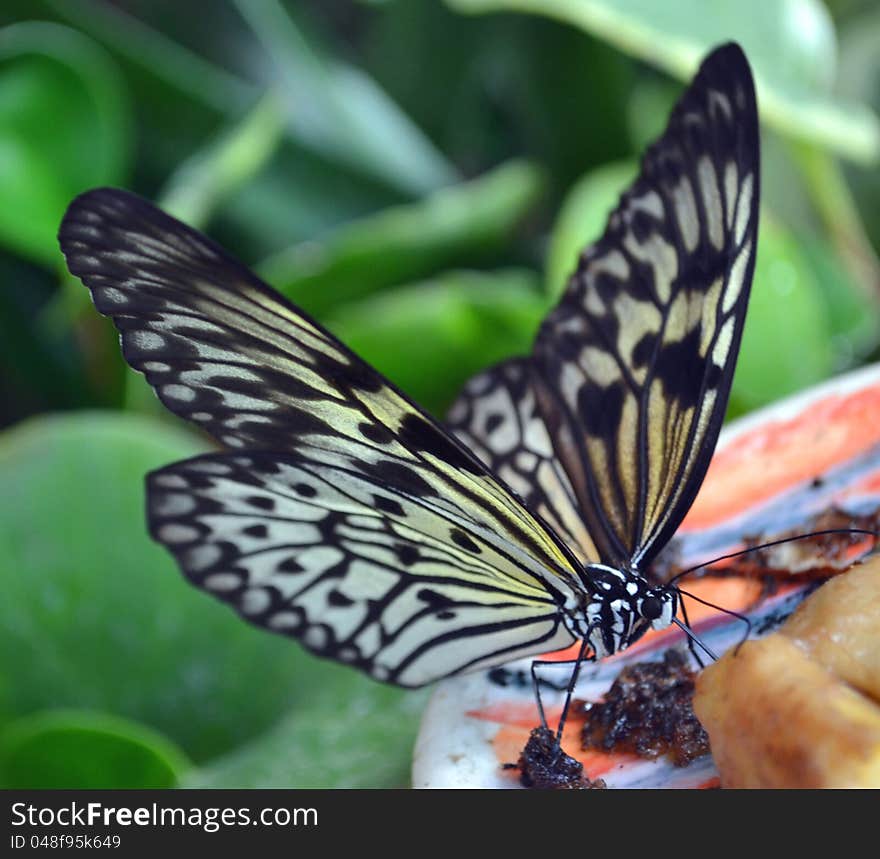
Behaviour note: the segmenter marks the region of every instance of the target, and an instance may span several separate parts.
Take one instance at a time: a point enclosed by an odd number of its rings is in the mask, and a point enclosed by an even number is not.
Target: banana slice
[[[778,632],[729,652],[699,676],[694,701],[695,712],[709,734],[711,748],[725,788],[799,788],[880,787],[880,556],[829,581],[813,594]]]

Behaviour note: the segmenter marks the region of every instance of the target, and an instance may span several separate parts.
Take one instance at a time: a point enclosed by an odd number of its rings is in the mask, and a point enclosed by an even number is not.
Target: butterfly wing
[[[691,505],[706,472],[724,416],[743,327],[754,264],[758,221],[759,179],[758,118],[749,64],[739,47],[731,43],[711,53],[673,111],[666,131],[645,153],[640,174],[610,217],[603,237],[585,251],[561,301],[542,324],[533,350],[534,391],[558,460],[567,475],[579,510],[604,563],[645,568],[675,531]]]
[[[208,239],[135,195],[114,189],[97,189],[74,199],[63,220],[58,236],[70,270],[89,287],[98,311],[112,318],[120,332],[123,355],[133,368],[143,373],[166,407],[179,416],[193,422],[227,447],[285,449],[298,439],[313,436],[331,440],[359,434],[360,417],[388,397],[396,400],[378,374]]]
[[[59,239],[70,269],[90,289],[97,308],[116,322],[126,360],[145,376],[169,410],[197,424],[228,447],[254,454],[251,481],[240,462],[224,490],[259,482],[268,498],[286,489],[271,481],[273,456],[279,465],[288,453],[293,467],[318,467],[327,510],[333,509],[329,488],[356,481],[351,508],[375,515],[382,490],[418,508],[426,539],[457,545],[456,540],[476,544],[493,563],[493,577],[484,576],[486,563],[455,563],[463,555],[448,546],[450,578],[457,580],[455,601],[468,603],[464,589],[471,588],[468,622],[446,626],[445,636],[468,641],[459,657],[444,656],[432,674],[428,654],[443,646],[445,655],[451,652],[443,634],[425,621],[410,628],[406,643],[418,655],[419,671],[357,659],[361,668],[413,685],[441,676],[452,665],[475,664],[504,649],[487,630],[521,628],[518,641],[523,648],[546,649],[556,633],[550,630],[550,602],[558,609],[579,587],[571,554],[473,455],[384,378],[212,242],[131,193],[100,188],[75,199],[62,222]],[[184,462],[159,475],[185,483],[194,508],[183,501],[179,513],[161,503],[167,493],[158,475],[148,484],[151,531],[175,552],[182,546],[173,536],[205,526],[207,511],[217,514],[203,540],[187,544],[183,570],[200,582],[185,558],[199,557],[199,546],[223,547],[223,562],[229,575],[258,562],[235,529],[241,520],[224,508],[225,496],[219,491],[198,491]],[[344,553],[335,576],[358,583],[346,592],[365,605],[373,598],[366,574],[349,575],[354,554],[340,543],[342,533],[330,528],[320,538]],[[306,595],[281,590],[290,596],[287,610],[301,609],[311,619],[302,625],[304,636],[319,623],[331,628],[338,612],[320,616]],[[292,545],[306,545],[314,534],[314,519],[299,520],[295,512],[281,517],[281,528]],[[390,628],[410,621],[398,602],[382,603],[381,623]],[[388,567],[408,591],[424,583],[402,563]],[[347,636],[338,631],[325,649],[311,642],[313,649],[331,655],[342,648]],[[520,594],[519,600],[486,601],[486,592],[496,588]],[[250,605],[252,589],[242,585],[238,606]],[[384,510],[377,519],[391,529],[392,514]],[[378,555],[393,551],[387,543],[372,550]]]
[[[470,507],[459,508],[431,494],[415,494],[362,468],[355,455],[308,449],[291,454],[257,452],[211,455],[177,463],[148,476],[148,505],[151,534],[171,550],[187,577],[197,586],[232,605],[244,619],[275,632],[295,637],[316,654],[358,667],[377,679],[407,687],[419,686],[448,675],[570,645],[574,638],[561,621],[559,606],[565,595],[530,569],[530,558],[473,517]]]
[[[568,476],[554,453],[552,441],[537,402],[535,370],[528,359],[518,358],[501,363],[469,380],[448,412],[447,425],[460,440],[522,497],[529,509],[539,514],[567,544],[584,563],[598,558],[597,550],[583,523],[575,494]]]

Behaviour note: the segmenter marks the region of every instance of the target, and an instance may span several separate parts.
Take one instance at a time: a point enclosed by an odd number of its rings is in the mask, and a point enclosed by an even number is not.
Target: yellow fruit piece
[[[805,601],[786,623],[781,632],[798,643],[809,656],[838,677],[880,703],[880,555],[832,579]]]
[[[699,676],[693,706],[708,735],[724,787],[880,787],[880,556],[830,580],[806,600],[778,632],[730,652]]]
[[[778,633],[761,640],[746,643],[736,653],[730,652],[703,672],[698,681],[694,703],[696,714],[706,729],[724,788],[805,788],[880,787],[880,706],[836,677],[811,658],[792,639]]]

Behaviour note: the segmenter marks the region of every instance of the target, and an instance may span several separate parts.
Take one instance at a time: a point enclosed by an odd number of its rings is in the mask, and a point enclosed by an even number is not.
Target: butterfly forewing
[[[385,490],[419,509],[426,537],[456,545],[456,534],[466,534],[493,563],[495,588],[521,594],[519,601],[486,602],[485,560],[477,562],[459,550],[450,553],[450,575],[457,577],[455,601],[463,606],[456,622],[431,631],[426,620],[410,628],[405,642],[419,658],[419,669],[373,663],[363,654],[353,662],[365,670],[411,686],[444,675],[453,661],[457,670],[505,648],[514,628],[524,649],[538,653],[555,634],[546,620],[550,601],[559,608],[577,586],[575,562],[564,545],[472,454],[378,373],[209,240],[130,193],[101,188],[74,200],[63,222],[59,236],[70,270],[91,289],[97,308],[112,317],[121,333],[124,356],[144,375],[170,410],[196,423],[229,448],[265,452],[279,463],[287,453],[321,470],[323,487],[357,479],[363,492],[356,502],[363,511],[379,502],[365,492],[368,485]],[[224,495],[218,492],[201,497],[219,516],[180,558],[201,557],[200,545],[224,545],[223,564],[239,574],[251,564],[265,564],[266,555],[248,556],[234,516],[223,513]],[[316,652],[336,653],[347,636],[329,630],[340,612],[321,615],[311,601],[305,631],[321,623],[328,629],[326,650],[307,641]],[[151,531],[177,553],[181,546],[168,536],[184,533],[165,519],[192,514],[162,513],[150,497]],[[281,524],[294,544],[315,526],[289,514]],[[453,638],[479,640],[469,658],[445,642]],[[388,567],[408,590],[411,572],[402,561]],[[284,610],[307,609],[297,601],[311,599],[310,590],[292,593]],[[401,622],[398,603],[390,603],[377,624]],[[321,535],[327,549],[337,547],[341,532],[331,529]],[[333,575],[345,579],[353,555],[349,550]],[[394,547],[380,542],[371,550],[386,557]],[[255,600],[252,588],[242,586],[241,599]],[[270,459],[263,458],[260,475],[271,474]],[[470,582],[474,592],[471,606],[462,591]],[[374,506],[371,514],[383,521],[390,516]],[[427,667],[433,657],[438,667],[431,673]],[[270,614],[258,616],[270,628]],[[151,480],[150,493],[163,488]],[[367,587],[360,603],[372,599]]]
[[[378,408],[386,387],[381,377],[205,237],[168,216],[135,195],[113,189],[98,189],[76,199],[67,210],[59,236],[70,270],[90,287],[97,309],[112,318],[120,330],[124,355],[133,368],[142,371],[165,405],[176,414],[195,423],[226,446],[284,449],[301,437],[359,435],[359,416],[378,395]],[[327,432],[332,423],[338,432]]]
[[[755,256],[759,190],[759,144],[755,95],[747,61],[738,46],[728,44],[711,54],[675,108],[665,133],[646,152],[640,174],[610,217],[603,237],[583,253],[562,300],[543,323],[534,347],[535,391],[557,457],[568,478],[583,520],[605,564],[645,568],[678,527],[693,500],[708,467],[724,415],[744,321]]]

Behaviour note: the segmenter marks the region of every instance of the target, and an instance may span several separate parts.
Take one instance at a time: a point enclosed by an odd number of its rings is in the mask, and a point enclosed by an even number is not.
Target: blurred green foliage
[[[744,412],[876,356],[880,326],[880,172],[880,14],[868,0],[726,0],[655,3],[644,0],[326,0],[211,3],[207,25],[204,4],[93,0],[6,0],[0,19],[0,389],[3,431],[0,440],[0,786],[329,786],[404,786],[423,695],[386,688],[255,629],[184,583],[169,555],[148,540],[143,523],[142,477],[147,470],[205,449],[207,442],[163,412],[143,382],[123,366],[113,329],[91,309],[86,290],[66,275],[54,236],[64,209],[76,193],[103,183],[130,187],[216,237],[432,411],[441,416],[465,379],[490,363],[527,350],[539,322],[560,295],[581,248],[598,234],[647,141],[658,133],[681,85],[713,43],[733,38],[743,43],[756,69],[764,127],[764,210],[754,290],[731,402],[731,413]]]
[[[94,711],[60,711],[48,710],[8,723],[0,733],[0,768],[2,789],[67,788],[72,784],[88,789],[155,789],[176,787],[192,766],[180,750],[156,731],[117,717]]]

